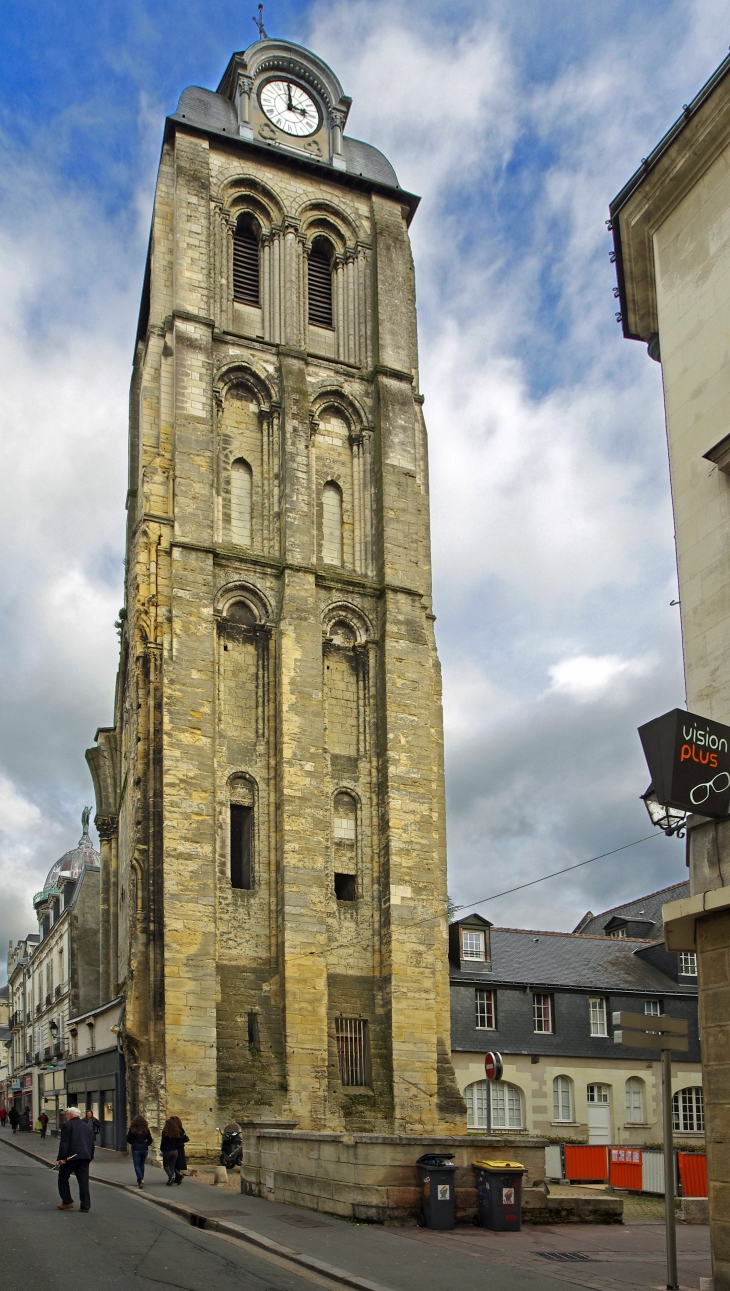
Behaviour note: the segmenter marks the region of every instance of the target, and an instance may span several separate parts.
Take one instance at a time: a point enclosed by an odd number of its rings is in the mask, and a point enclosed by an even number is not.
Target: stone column
[[[247,74],[239,72],[237,84],[237,96],[239,123],[239,133],[241,137],[253,139],[254,135],[253,128],[250,122],[250,98],[253,87],[253,78]]]
[[[346,115],[341,109],[331,109],[330,114],[331,130],[330,135],[332,164],[336,169],[346,170],[346,163],[343,154],[343,134]]]
[[[101,871],[100,900],[100,1002],[104,1003],[115,997],[118,980],[118,816],[101,817],[96,815],[95,822],[100,838],[100,867]]]

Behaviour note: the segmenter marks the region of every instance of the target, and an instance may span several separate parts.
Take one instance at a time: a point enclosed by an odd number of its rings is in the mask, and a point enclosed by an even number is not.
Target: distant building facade
[[[68,1022],[71,1017],[99,1004],[99,856],[90,840],[85,813],[83,833],[76,848],[65,854],[50,870],[42,890],[35,895],[33,902],[40,931],[9,947],[8,973],[11,1045],[6,1097],[20,1112],[27,1107],[34,1122],[42,1109],[48,1113],[52,1127],[56,1127],[67,1104],[65,1069],[73,1044]]]
[[[467,1129],[509,1134],[519,1132],[578,1142],[645,1145],[661,1143],[662,1077],[657,1051],[622,1050],[613,1043],[612,1012],[622,1010],[655,1015],[666,1013],[689,1021],[690,1049],[685,1060],[672,1063],[676,1140],[694,1144],[704,1142],[703,1093],[697,1019],[696,963],[692,958],[667,952],[661,939],[661,903],[667,892],[652,895],[597,916],[587,915],[579,927],[590,924],[591,932],[556,933],[497,928],[476,914],[450,924],[452,1059],[459,1087],[467,1105]],[[484,1057],[491,1050],[501,1052],[505,1064],[502,1081],[490,1083],[485,1080]],[[644,929],[641,939],[633,934],[638,923]]]

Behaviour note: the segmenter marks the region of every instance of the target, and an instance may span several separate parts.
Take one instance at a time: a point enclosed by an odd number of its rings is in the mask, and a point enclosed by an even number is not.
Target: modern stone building
[[[216,1123],[254,1117],[309,1130],[429,1133],[465,1128],[465,1113],[450,1064],[444,800],[440,677],[433,632],[426,435],[418,379],[414,274],[407,230],[419,200],[400,188],[392,167],[376,149],[344,135],[350,102],[332,71],[317,56],[293,44],[264,38],[231,59],[217,92],[190,87],[165,125],[131,390],[126,596],[114,724],[99,731],[88,757],[95,783],[102,858],[102,976],[104,999],[126,998],[123,1029],[130,1107],[158,1126],[168,1113],[181,1113],[196,1146],[214,1144]]]
[[[650,356],[661,362],[672,486],[688,710],[730,724],[730,461],[730,366],[727,359],[730,330],[730,57],[726,59],[610,205],[624,335],[647,343]],[[691,896],[664,908],[667,948],[697,954],[714,1280],[715,1291],[730,1289],[730,966],[730,821],[717,822],[690,816],[688,834]]]

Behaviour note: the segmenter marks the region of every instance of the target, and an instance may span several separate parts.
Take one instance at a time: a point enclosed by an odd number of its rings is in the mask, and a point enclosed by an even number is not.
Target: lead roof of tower
[[[87,829],[85,828],[77,846],[63,855],[54,865],[49,872],[45,882],[43,890],[34,897],[34,904],[44,899],[46,895],[58,888],[60,882],[68,880],[76,880],[85,868],[94,868],[99,866],[100,858],[99,853],[95,850]]]
[[[233,53],[216,92],[193,85],[182,92],[176,112],[167,120],[183,122],[187,125],[236,141],[246,148],[254,147],[263,151],[282,151],[288,160],[295,158],[310,168],[333,170],[331,162],[303,155],[278,143],[240,138],[234,100],[239,71],[254,77],[269,70],[287,72],[312,87],[330,110],[339,110],[346,118],[351,102],[334,73],[323,60],[305,48],[287,41],[267,39],[256,42],[245,51]],[[407,200],[411,216],[419,200],[400,188],[394,167],[375,146],[343,135],[344,172],[335,170],[336,175],[346,175],[398,191],[399,195]]]

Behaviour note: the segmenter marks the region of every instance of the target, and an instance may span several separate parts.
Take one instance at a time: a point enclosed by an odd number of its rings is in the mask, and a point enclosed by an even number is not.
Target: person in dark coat
[[[174,1183],[181,1184],[183,1176],[180,1171],[181,1162],[185,1162],[184,1143],[188,1141],[181,1124],[179,1118],[169,1118],[163,1128],[160,1147],[163,1161],[163,1166],[167,1175],[167,1187]]]
[[[47,1127],[49,1122],[49,1118],[46,1112],[42,1111],[39,1115],[38,1120],[41,1126],[41,1138],[46,1139]]]
[[[170,1118],[178,1125],[181,1134],[180,1147],[178,1150],[178,1158],[176,1168],[176,1184],[180,1185],[183,1178],[182,1172],[187,1172],[187,1164],[184,1144],[190,1141],[178,1116]]]
[[[95,1117],[92,1109],[87,1108],[85,1115],[86,1122],[91,1125],[93,1131],[94,1139],[99,1134],[101,1126],[99,1120]]]
[[[8,1115],[8,1118],[14,1135],[17,1131],[19,1120],[19,1115],[15,1106],[12,1106]]]
[[[73,1204],[69,1181],[71,1173],[75,1173],[79,1189],[80,1212],[90,1211],[89,1175],[89,1165],[94,1156],[94,1136],[91,1124],[81,1117],[81,1112],[77,1107],[67,1108],[66,1120],[61,1130],[57,1160],[59,1164],[59,1175],[58,1186],[61,1199],[58,1209],[62,1210],[73,1209]]]
[[[153,1142],[148,1123],[143,1116],[139,1115],[132,1120],[127,1137],[127,1143],[131,1146],[133,1164],[139,1188],[144,1188],[144,1178],[145,1164],[149,1148]]]

